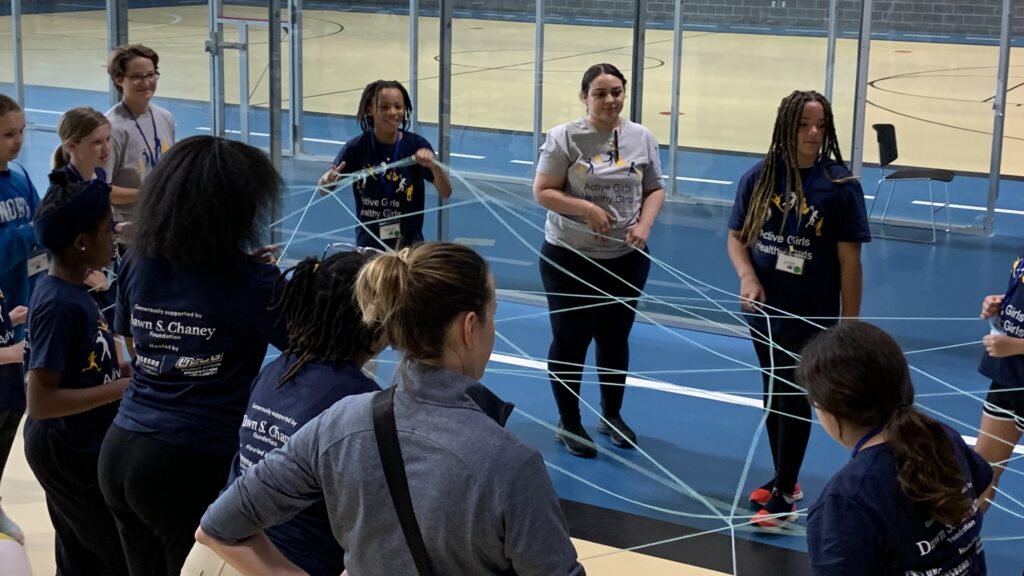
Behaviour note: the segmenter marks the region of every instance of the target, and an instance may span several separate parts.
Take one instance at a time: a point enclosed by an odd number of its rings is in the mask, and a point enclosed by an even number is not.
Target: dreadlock
[[[376,108],[380,92],[386,89],[396,89],[401,93],[404,103],[405,115],[402,122],[401,129],[405,131],[410,121],[413,108],[410,96],[405,88],[400,82],[392,80],[377,80],[368,84],[365,88],[360,99],[357,119],[361,128],[365,132],[373,130],[373,113],[368,113],[368,109],[372,110]]]
[[[802,216],[799,207],[803,205],[803,184],[797,160],[797,135],[804,106],[810,102],[818,102],[824,110],[825,130],[821,153],[821,160],[831,158],[840,164],[844,164],[836,135],[833,113],[829,101],[816,91],[794,91],[782,100],[778,109],[771,144],[755,183],[748,205],[748,209],[741,233],[741,237],[746,246],[753,246],[770,216],[770,202],[778,181],[778,171],[781,165],[785,171],[784,189],[779,191],[785,199],[788,190],[796,190],[798,225]],[[790,203],[783,200],[783,227],[788,217]],[[826,171],[826,176],[834,183],[844,183],[853,177],[832,180]]]
[[[362,313],[353,296],[353,286],[358,273],[370,257],[357,252],[336,253],[320,262],[314,257],[306,258],[289,270],[291,276],[274,308],[280,308],[287,324],[289,344],[285,354],[294,354],[298,359],[280,379],[277,386],[282,385],[302,370],[306,363],[319,360],[340,363],[352,359],[358,352],[373,354],[373,344],[377,341],[379,331],[366,326],[362,321]]]

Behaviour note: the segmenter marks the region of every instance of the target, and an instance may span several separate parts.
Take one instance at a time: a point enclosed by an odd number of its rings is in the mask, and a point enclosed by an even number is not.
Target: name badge
[[[790,253],[781,253],[778,255],[776,269],[778,270],[796,275],[802,275],[805,267],[805,259]]]
[[[990,330],[990,335],[1003,335],[1006,333],[999,324],[1000,320],[999,314],[989,318]]]
[[[27,262],[28,274],[30,277],[48,270],[50,266],[50,258],[48,253],[42,249],[38,249],[31,254]]]
[[[379,229],[379,237],[384,240],[398,239],[401,236],[400,223],[391,223],[389,224],[382,224]]]

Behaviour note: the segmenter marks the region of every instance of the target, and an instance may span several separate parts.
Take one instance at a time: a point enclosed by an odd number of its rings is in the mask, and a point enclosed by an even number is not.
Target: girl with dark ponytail
[[[918,411],[914,406],[914,390],[905,358],[894,339],[877,327],[862,322],[838,325],[817,337],[805,347],[797,374],[798,384],[805,387],[820,422],[831,437],[851,450],[851,461],[833,477],[809,512],[808,545],[814,575],[853,575],[956,574],[966,576],[987,574],[981,539],[982,518],[977,499],[992,481],[992,468],[963,442],[958,433]]]

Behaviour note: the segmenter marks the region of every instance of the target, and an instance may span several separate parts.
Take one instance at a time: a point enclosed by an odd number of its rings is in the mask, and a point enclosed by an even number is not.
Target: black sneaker
[[[598,425],[597,430],[599,433],[610,437],[611,442],[617,447],[625,449],[633,449],[637,443],[637,439],[633,430],[624,422],[620,416],[605,416]]]
[[[583,458],[593,458],[597,456],[597,451],[590,436],[582,425],[565,425],[559,421],[559,431],[556,435],[556,441],[564,445],[568,452],[575,456]]]

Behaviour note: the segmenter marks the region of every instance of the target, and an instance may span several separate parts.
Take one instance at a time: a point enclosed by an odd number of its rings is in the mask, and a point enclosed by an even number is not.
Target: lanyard
[[[122,105],[134,122],[142,138],[147,151],[143,153],[147,160],[147,164],[151,167],[155,167],[160,158],[160,154],[161,142],[159,138],[155,122],[154,114],[150,112],[152,126],[155,146],[151,147],[148,139],[135,116],[122,99]]]
[[[386,192],[389,203],[391,201],[393,193],[393,184],[388,181],[386,170],[376,176],[380,184]],[[397,161],[399,152],[399,146],[402,135],[400,131],[397,135],[392,154],[389,160],[392,162]],[[373,137],[374,147],[374,156],[376,156],[377,146],[378,142],[374,133]]]
[[[790,210],[788,215],[786,224],[791,236],[799,236],[799,212],[802,207],[794,205]],[[803,195],[805,202],[811,185],[821,168],[822,162],[819,158],[814,164],[808,177],[803,183]],[[779,188],[786,189],[784,177],[780,179],[780,184]],[[783,202],[788,203],[789,190],[784,190],[785,195]]]
[[[880,426],[871,430],[866,434],[856,443],[851,452],[851,459],[853,459],[857,454],[864,446],[867,442],[882,432],[883,428]]]

